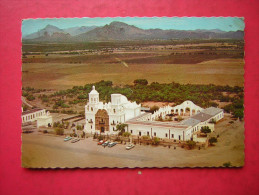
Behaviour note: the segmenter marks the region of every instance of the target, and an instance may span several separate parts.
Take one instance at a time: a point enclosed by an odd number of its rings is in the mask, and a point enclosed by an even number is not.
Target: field
[[[162,44],[136,45],[132,43],[112,46],[105,45],[83,48],[80,45],[69,50],[60,51],[62,46],[42,45],[38,44],[33,46],[24,44],[23,49],[27,52],[23,52],[22,81],[24,87],[28,86],[36,88],[57,89],[66,89],[76,85],[84,85],[88,83],[93,83],[102,80],[110,80],[117,85],[132,84],[133,80],[141,78],[146,79],[150,82],[170,83],[174,81],[183,84],[209,84],[237,86],[243,86],[244,64],[242,43],[221,43],[217,42],[211,43],[192,43],[174,45],[167,42],[167,45]],[[63,49],[69,49],[68,46]]]

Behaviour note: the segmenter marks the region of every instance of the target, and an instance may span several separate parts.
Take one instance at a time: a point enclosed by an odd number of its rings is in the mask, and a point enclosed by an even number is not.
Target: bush
[[[155,111],[159,110],[159,107],[155,105],[150,108],[150,112],[154,113]]]
[[[158,145],[160,141],[161,140],[157,137],[154,137],[152,141],[153,146],[154,145]]]
[[[195,148],[196,144],[196,142],[190,140],[186,142],[188,149],[190,149],[190,150],[194,148]]]
[[[129,137],[131,134],[132,133],[126,132],[125,132],[121,135],[124,137]]]
[[[26,105],[23,106],[23,111],[26,111],[30,108]]]
[[[60,128],[55,128],[55,131],[56,135],[64,135],[64,129]]]
[[[43,130],[44,135],[45,134],[49,132],[47,130]]]
[[[222,166],[227,167],[231,167],[232,166],[230,162],[227,162],[222,164],[224,165]]]
[[[201,132],[207,134],[207,133],[211,133],[211,129],[207,126],[203,126],[202,128],[201,126]]]
[[[217,138],[215,137],[211,137],[209,140],[209,144],[212,145],[217,142]]]
[[[29,95],[25,98],[28,98],[26,99],[30,101],[35,100],[35,97],[33,95]]]
[[[100,141],[100,140],[104,140],[104,138],[101,134],[100,137],[99,135],[97,139]]]
[[[151,138],[148,136],[143,135],[142,138],[143,140],[147,140]]]
[[[216,124],[216,120],[215,119],[211,119],[210,122],[211,123]]]
[[[137,84],[142,85],[148,85],[148,81],[145,79],[137,79],[135,80],[134,81],[134,85],[139,85]]]

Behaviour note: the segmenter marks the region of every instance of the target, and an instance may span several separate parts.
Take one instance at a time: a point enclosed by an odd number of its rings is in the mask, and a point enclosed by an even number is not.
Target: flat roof
[[[45,110],[40,108],[39,108],[35,108],[27,111],[22,112],[22,115],[30,114],[38,111]]]
[[[223,111],[222,109],[214,107],[210,107],[208,108],[207,108],[201,111],[202,112],[208,114],[212,116],[214,116],[219,113]]]
[[[185,129],[189,127],[190,126],[185,125],[178,123],[180,124],[177,124],[173,122],[165,122],[149,121],[143,121],[129,120],[131,121],[127,121],[126,124],[141,125],[153,126],[166,127],[182,129]]]
[[[151,115],[151,113],[145,112],[143,113],[138,116],[131,119],[125,122],[131,121],[134,121],[147,115]]]
[[[191,117],[192,118],[198,120],[202,122],[206,121],[212,117],[213,116],[202,112],[199,113]]]
[[[180,122],[182,123],[182,124],[190,126],[194,126],[200,123],[201,121],[194,118],[190,118],[186,119]]]

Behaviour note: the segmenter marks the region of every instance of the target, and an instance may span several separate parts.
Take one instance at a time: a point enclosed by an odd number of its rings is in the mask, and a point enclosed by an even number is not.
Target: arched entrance
[[[101,128],[101,133],[104,133],[105,130],[103,126]]]
[[[106,110],[104,109],[99,109],[95,115],[95,129],[100,131],[100,133],[105,133],[105,131],[109,131],[109,116]]]

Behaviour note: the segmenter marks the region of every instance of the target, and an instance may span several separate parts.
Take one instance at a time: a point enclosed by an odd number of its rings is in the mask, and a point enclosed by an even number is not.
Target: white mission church
[[[147,135],[153,137],[165,138],[170,139],[175,139],[183,141],[191,140],[196,132],[200,130],[202,126],[210,126],[213,131],[214,125],[210,123],[213,120],[218,121],[224,117],[223,109],[212,107],[204,109],[196,105],[190,101],[186,101],[181,104],[174,107],[168,106],[163,107],[154,113],[141,112],[141,105],[134,102],[130,102],[124,95],[118,94],[111,94],[111,102],[105,103],[99,101],[99,94],[93,85],[92,91],[89,94],[89,101],[85,107],[85,115],[86,123],[83,130],[87,133],[110,134],[117,134],[116,125],[120,123],[124,123],[128,125],[126,131],[130,132],[131,134],[140,136]],[[163,122],[157,121],[158,117],[164,119],[170,114],[183,116],[186,112],[189,112],[190,117],[186,118],[182,121],[178,122],[178,121]]]

